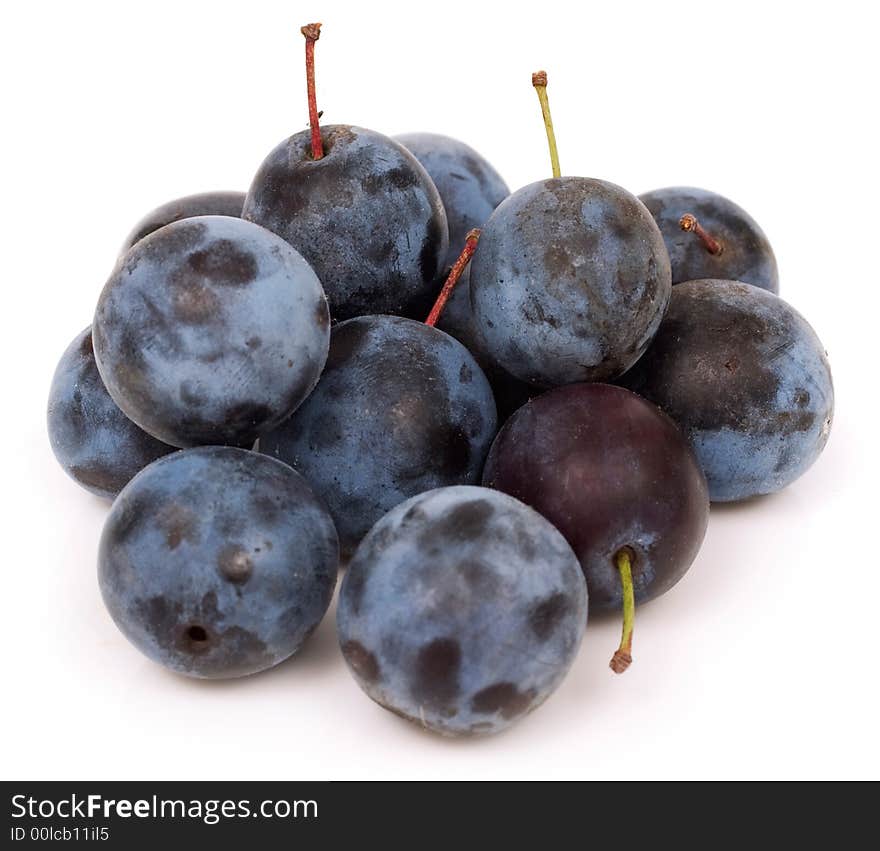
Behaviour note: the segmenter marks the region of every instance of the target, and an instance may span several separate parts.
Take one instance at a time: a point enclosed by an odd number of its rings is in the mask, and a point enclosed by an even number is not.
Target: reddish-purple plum
[[[669,590],[687,571],[699,550],[708,522],[709,500],[705,478],[690,446],[673,421],[652,404],[625,389],[605,384],[575,384],[550,391],[531,400],[514,414],[498,434],[486,461],[483,484],[509,493],[539,511],[562,532],[578,556],[588,584],[592,611],[627,609],[628,603],[643,603]],[[631,574],[631,601],[628,597],[627,572]]]

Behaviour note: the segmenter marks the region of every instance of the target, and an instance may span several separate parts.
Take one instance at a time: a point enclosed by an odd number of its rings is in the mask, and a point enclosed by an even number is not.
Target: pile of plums
[[[823,347],[806,321],[778,295],[777,267],[769,242],[755,221],[735,203],[706,190],[670,187],[636,197],[612,182],[560,174],[543,73],[534,76],[548,132],[554,176],[511,192],[494,168],[470,146],[445,136],[418,133],[393,138],[355,126],[318,124],[313,55],[320,26],[304,26],[310,127],[280,143],[260,165],[247,194],[212,191],[158,207],[133,228],[99,297],[93,320],[63,354],[51,386],[47,420],[52,447],[63,468],[84,488],[113,501],[100,542],[97,573],[104,602],[121,632],[149,658],[183,675],[215,678],[254,674],[296,653],[328,610],[341,562],[348,562],[338,601],[337,626],[342,654],[359,685],[380,706],[448,736],[497,732],[541,704],[561,682],[577,654],[590,610],[620,616],[623,634],[610,666],[620,673],[631,663],[634,608],[670,590],[694,562],[706,530],[710,501],[742,500],[783,489],[807,470],[828,441],[833,405],[832,381]]]

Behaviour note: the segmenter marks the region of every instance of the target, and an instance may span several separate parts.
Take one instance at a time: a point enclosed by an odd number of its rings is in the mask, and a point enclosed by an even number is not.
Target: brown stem
[[[466,236],[465,244],[460,255],[453,265],[434,305],[425,321],[425,325],[435,326],[459,279],[468,264],[476,249],[481,233],[480,229],[471,229]]]
[[[301,32],[306,39],[305,54],[308,106],[311,131],[311,145],[313,159],[320,160],[324,155],[319,123],[320,115],[317,108],[315,81],[315,71],[314,56],[315,44],[320,36],[321,23],[311,23],[302,27]]]
[[[631,654],[632,644],[631,639],[626,646],[616,650],[610,663],[610,667],[612,671],[618,674],[624,673],[629,667],[632,662],[632,656]]]
[[[686,232],[693,232],[701,241],[708,252],[716,256],[720,255],[723,250],[723,245],[702,228],[695,216],[689,213],[681,217],[679,224],[681,229]]]

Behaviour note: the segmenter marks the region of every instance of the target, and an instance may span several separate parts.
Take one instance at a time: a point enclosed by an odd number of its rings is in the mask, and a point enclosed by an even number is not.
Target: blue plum
[[[50,443],[60,465],[81,486],[100,497],[111,499],[146,465],[176,449],[157,440],[136,426],[111,399],[99,375],[93,352],[91,328],[87,328],[77,336],[63,354],[54,374],[49,396],[47,420]]]
[[[501,201],[510,194],[508,186],[491,164],[470,146],[454,138],[434,133],[411,133],[394,137],[414,155],[426,170],[438,189],[445,208],[450,233],[449,248],[443,267],[452,267],[470,231],[483,225]],[[469,349],[486,374],[494,393],[500,421],[505,418],[528,399],[532,391],[529,386],[512,377],[492,360],[475,324],[470,299],[469,267],[462,275],[437,324],[439,328],[457,339]]]
[[[733,501],[780,490],[802,475],[818,457],[827,442],[833,416],[834,396],[831,373],[824,348],[807,321],[784,301],[764,290],[742,283],[710,279],[685,283],[674,287],[670,308],[649,351],[621,381],[665,410],[679,425],[691,441],[708,481],[712,501]]]
[[[463,344],[471,353],[484,372],[492,388],[496,404],[499,423],[504,421],[538,391],[535,387],[512,376],[495,362],[488,351],[475,321],[470,301],[469,266],[462,274],[441,314],[436,326]]]
[[[392,139],[370,130],[343,125],[329,125],[321,128],[324,156],[316,161],[311,154],[310,131],[303,131],[282,142],[264,160],[252,182],[243,211],[244,218],[265,227],[284,238],[300,252],[315,269],[326,290],[334,321],[364,314],[390,313],[421,317],[427,315],[448,246],[448,225],[439,193],[427,173],[409,151]]]
[[[348,555],[372,525],[393,506],[423,491],[446,485],[476,483],[496,429],[496,409],[489,384],[473,357],[460,343],[439,330],[413,320],[390,316],[367,316],[340,323],[333,328],[326,369],[314,392],[291,418],[260,438],[260,450],[283,460],[302,473],[325,500],[337,525],[343,551]]]
[[[123,254],[137,242],[156,230],[172,222],[197,216],[218,215],[237,217],[241,216],[246,193],[231,191],[211,191],[182,197],[168,202],[156,208],[147,214],[135,225],[124,242],[122,250]]]
[[[176,672],[202,678],[236,677],[254,673],[279,663],[298,650],[326,613],[335,585],[338,566],[338,544],[333,522],[324,506],[301,476],[279,461],[234,447],[200,447],[177,452],[150,465],[124,488],[113,505],[102,534],[99,551],[99,584],[108,612],[127,639],[150,659]]]
[[[623,548],[630,552],[635,603],[647,602],[670,589],[690,567],[701,545],[708,524],[709,502],[706,481],[690,446],[674,422],[654,405],[625,389],[605,384],[574,384],[545,392],[518,410],[497,435],[485,465],[483,483],[522,500],[552,522],[567,539],[579,559],[589,587],[591,610],[620,610],[623,601],[621,583],[615,557]]]
[[[615,378],[631,366],[646,349],[668,304],[671,288],[669,260],[659,229],[642,203],[620,187],[602,181],[576,177],[562,177],[537,182],[516,191],[500,204],[483,229],[479,247],[471,263],[470,294],[477,327],[493,360],[515,377],[540,387]]]
[[[229,217],[192,217],[169,224],[138,242],[116,266],[100,297],[92,329],[97,366],[111,397],[134,422],[158,439],[176,446],[207,444],[252,445],[258,435],[286,418],[310,392],[320,376],[329,346],[329,311],[320,282],[306,261],[285,241],[253,223]]]
[[[510,190],[500,175],[489,162],[470,146],[454,138],[434,133],[410,133],[394,137],[411,152],[425,169],[437,188],[445,209],[449,232],[449,249],[443,267],[449,267],[454,263],[469,231],[484,224],[501,201],[510,194]]]
[[[558,687],[576,656],[587,620],[587,589],[576,558],[561,534],[539,514],[506,494],[478,487],[458,486],[438,489],[409,499],[384,516],[370,531],[355,554],[341,588],[337,613],[338,634],[343,654],[360,687],[381,706],[428,729],[448,736],[496,733],[541,704]]]
[[[777,262],[765,233],[746,211],[725,197],[706,190],[689,187],[669,187],[652,191],[639,196],[654,217],[663,235],[670,258],[673,284],[699,279],[724,279],[742,281],[777,294],[779,288]],[[682,229],[681,218],[687,215],[691,216],[718,246],[711,249],[696,234]]]

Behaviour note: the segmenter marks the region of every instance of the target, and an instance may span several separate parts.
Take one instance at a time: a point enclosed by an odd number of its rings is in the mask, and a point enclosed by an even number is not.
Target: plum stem
[[[315,44],[320,36],[321,23],[312,23],[301,27],[301,32],[305,38],[305,55],[307,90],[309,117],[311,132],[311,144],[313,160],[323,159],[324,154],[319,123],[321,113],[319,113],[317,107],[315,81],[315,62],[314,58]]]
[[[539,71],[532,74],[532,84],[537,91],[545,126],[548,141],[553,177],[558,178],[561,174],[555,135],[552,121],[547,93],[547,71]]]
[[[693,232],[701,241],[708,252],[713,255],[717,256],[721,254],[723,250],[723,245],[706,231],[702,227],[694,215],[686,212],[679,221],[679,225],[682,230],[686,232]]]
[[[429,326],[435,326],[459,279],[464,271],[475,251],[481,234],[480,229],[474,228],[467,233],[464,246],[459,256],[451,268],[446,280],[425,322]]]
[[[623,600],[623,623],[621,639],[619,647],[615,652],[610,662],[610,667],[615,673],[620,674],[627,670],[632,661],[632,641],[635,605],[630,553],[627,548],[623,548],[615,555],[615,561],[621,580]]]

